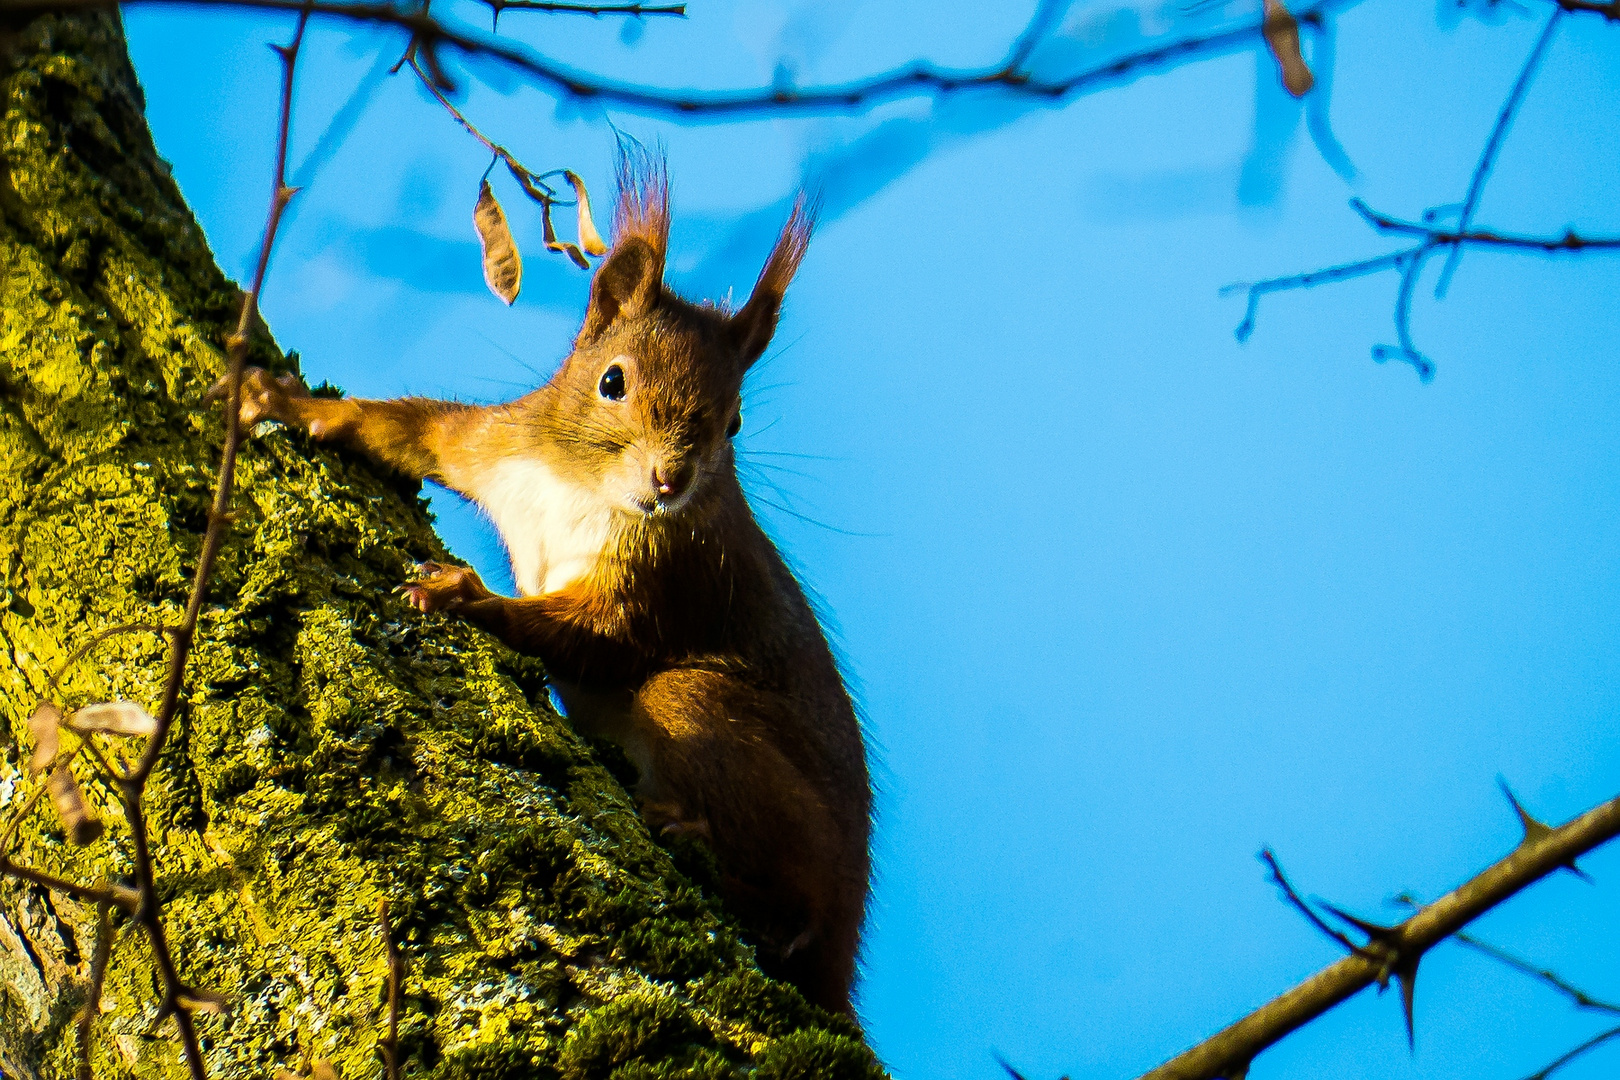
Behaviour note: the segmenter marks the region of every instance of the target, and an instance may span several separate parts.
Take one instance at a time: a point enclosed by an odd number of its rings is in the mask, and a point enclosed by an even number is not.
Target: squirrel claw
[[[400,585],[396,591],[405,596],[408,602],[424,613],[453,610],[472,600],[479,599],[488,594],[477,574],[468,567],[448,566],[429,561],[417,565],[416,570],[420,576],[417,580]]]
[[[309,393],[298,376],[290,372],[273,377],[265,369],[253,367],[243,371],[241,384],[239,422],[243,427],[250,427],[262,420],[286,421],[289,417],[288,403],[291,399],[308,397]],[[204,395],[204,403],[216,403],[228,397],[230,383],[228,375],[217,381]]]

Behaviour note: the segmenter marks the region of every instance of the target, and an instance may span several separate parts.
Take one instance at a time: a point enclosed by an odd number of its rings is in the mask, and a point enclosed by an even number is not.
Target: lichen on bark
[[[793,988],[767,980],[704,885],[713,885],[700,850],[672,853],[652,841],[618,780],[548,705],[542,668],[463,624],[418,616],[391,592],[418,559],[444,556],[415,485],[275,427],[254,433],[239,463],[235,518],[211,588],[177,724],[147,797],[166,923],[184,979],[231,995],[231,1013],[198,1018],[210,1076],[265,1077],[327,1057],[347,1079],[378,1074],[387,962],[375,906],[386,896],[407,965],[401,1043],[407,1075],[442,1077],[881,1077],[854,1023],[808,1006]],[[3,164],[0,168],[0,784],[0,820],[8,820],[40,782],[27,776],[27,718],[53,672],[76,647],[109,626],[177,621],[207,519],[222,425],[201,394],[224,371],[223,343],[240,305],[153,146],[115,15],[45,15],[0,28]],[[95,912],[71,899],[8,879],[0,885],[0,1071],[22,1078],[70,1075],[94,942]],[[94,1047],[98,1075],[181,1076],[184,1070],[170,1024],[152,1026],[159,1000],[146,942],[127,926],[115,940]],[[16,861],[86,882],[129,875],[129,846],[110,786],[79,772],[109,830],[87,849],[73,848],[45,808],[18,831]],[[156,705],[167,645],[150,633],[111,637],[63,677],[57,697],[67,707],[116,697]],[[279,370],[297,366],[261,334],[252,361]]]

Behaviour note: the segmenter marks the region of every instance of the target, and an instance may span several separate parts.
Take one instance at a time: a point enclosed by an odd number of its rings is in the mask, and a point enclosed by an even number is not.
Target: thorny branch
[[[172,643],[162,697],[147,744],[137,764],[126,773],[114,773],[134,847],[134,886],[84,886],[13,863],[0,843],[0,872],[100,904],[104,915],[97,953],[108,936],[105,909],[112,904],[131,912],[133,922],[145,931],[162,981],[163,997],[154,1025],[172,1015],[179,1033],[187,1066],[193,1080],[206,1080],[206,1072],[192,1014],[196,1008],[218,1008],[218,996],[191,989],[180,979],[163,925],[143,801],[148,782],[159,761],[176,716],[201,610],[230,515],[236,456],[241,436],[239,419],[242,378],[250,335],[258,319],[257,298],[261,293],[276,233],[285,210],[296,190],[286,183],[287,149],[296,63],[310,15],[301,9],[291,44],[276,47],[283,66],[274,186],[251,286],[244,294],[238,325],[228,340],[228,368],[223,384],[228,402],[225,435],[213,502],[187,606],[179,625],[162,628]],[[91,646],[113,634],[146,627],[119,627],[97,636],[74,653],[69,664],[83,656]],[[87,1011],[80,1037],[88,1042],[93,1015]],[[104,972],[105,960],[92,968],[97,987]],[[66,762],[52,762],[53,770],[71,765],[71,754]],[[87,735],[79,748],[91,746]],[[88,1069],[88,1046],[82,1068]]]
[[[1227,286],[1222,292],[1247,291],[1246,313],[1235,331],[1238,341],[1246,341],[1254,330],[1260,299],[1267,294],[1302,289],[1392,270],[1401,272],[1393,313],[1397,345],[1374,345],[1371,356],[1378,362],[1394,359],[1410,363],[1424,382],[1432,379],[1436,365],[1417,348],[1410,330],[1411,309],[1417,282],[1429,257],[1443,250],[1448,254],[1434,294],[1443,299],[1464,247],[1482,246],[1548,253],[1620,250],[1620,238],[1582,238],[1573,228],[1560,237],[1513,236],[1472,228],[1475,211],[1507,133],[1564,15],[1572,13],[1596,13],[1611,21],[1620,21],[1620,0],[1599,4],[1583,0],[1555,0],[1557,5],[1523,65],[1500,111],[1474,170],[1463,203],[1448,210],[1458,214],[1455,227],[1448,229],[1433,224],[1448,211],[1435,209],[1425,214],[1423,224],[1401,220],[1373,211],[1357,198],[1350,204],[1370,225],[1382,232],[1418,237],[1417,244],[1388,254],[1310,272]]]
[[[1243,1076],[1254,1056],[1372,984],[1385,985],[1392,976],[1401,982],[1408,1019],[1419,962],[1428,950],[1534,882],[1573,863],[1580,856],[1620,835],[1620,799],[1619,795],[1559,827],[1526,828],[1524,839],[1512,853],[1448,894],[1423,907],[1396,926],[1379,926],[1325,905],[1321,906],[1366,934],[1367,942],[1357,945],[1312,916],[1312,922],[1351,953],[1215,1035],[1146,1074],[1140,1080],[1199,1080]],[[1287,885],[1294,906],[1310,909]]]

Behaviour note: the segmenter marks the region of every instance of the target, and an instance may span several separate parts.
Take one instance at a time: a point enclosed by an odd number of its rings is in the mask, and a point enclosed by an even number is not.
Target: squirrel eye
[[[740,409],[734,415],[728,424],[725,434],[728,439],[736,436],[740,431],[742,424],[742,417]]]
[[[606,399],[616,401],[622,400],[626,393],[626,384],[624,372],[621,366],[616,363],[607,368],[601,377],[598,388],[600,396]]]

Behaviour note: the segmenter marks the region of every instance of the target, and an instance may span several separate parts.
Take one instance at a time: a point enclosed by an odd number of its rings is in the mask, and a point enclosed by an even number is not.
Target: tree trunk
[[[228,1015],[198,1015],[209,1076],[265,1078],[328,1058],[345,1079],[379,1075],[388,964],[375,909],[387,897],[406,964],[400,1036],[406,1073],[439,1077],[881,1077],[854,1023],[809,1007],[793,989],[766,979],[703,884],[714,884],[701,849],[655,845],[618,781],[547,704],[542,669],[463,624],[417,614],[391,592],[419,559],[443,556],[416,489],[358,459],[275,427],[253,434],[239,464],[235,519],[206,604],[180,714],[146,799],[166,924],[184,980],[231,996]],[[223,343],[242,296],[221,274],[151,139],[115,15],[47,15],[0,27],[4,162],[0,178],[0,503],[0,828],[12,821],[41,783],[27,774],[28,718],[54,672],[74,650],[111,626],[178,622],[208,513],[223,424],[201,394],[224,370]],[[25,1079],[72,1075],[97,928],[93,907],[10,878],[0,884],[0,1071]],[[156,975],[145,938],[119,918],[90,1056],[98,1075],[183,1076],[173,1022],[157,1023]],[[18,826],[14,861],[85,883],[128,877],[132,850],[111,786],[79,762],[74,768],[108,830],[86,848],[72,847],[46,801]],[[154,633],[112,636],[65,673],[54,696],[65,708],[118,698],[156,707],[168,646]],[[297,362],[256,341],[253,362],[284,371]]]

